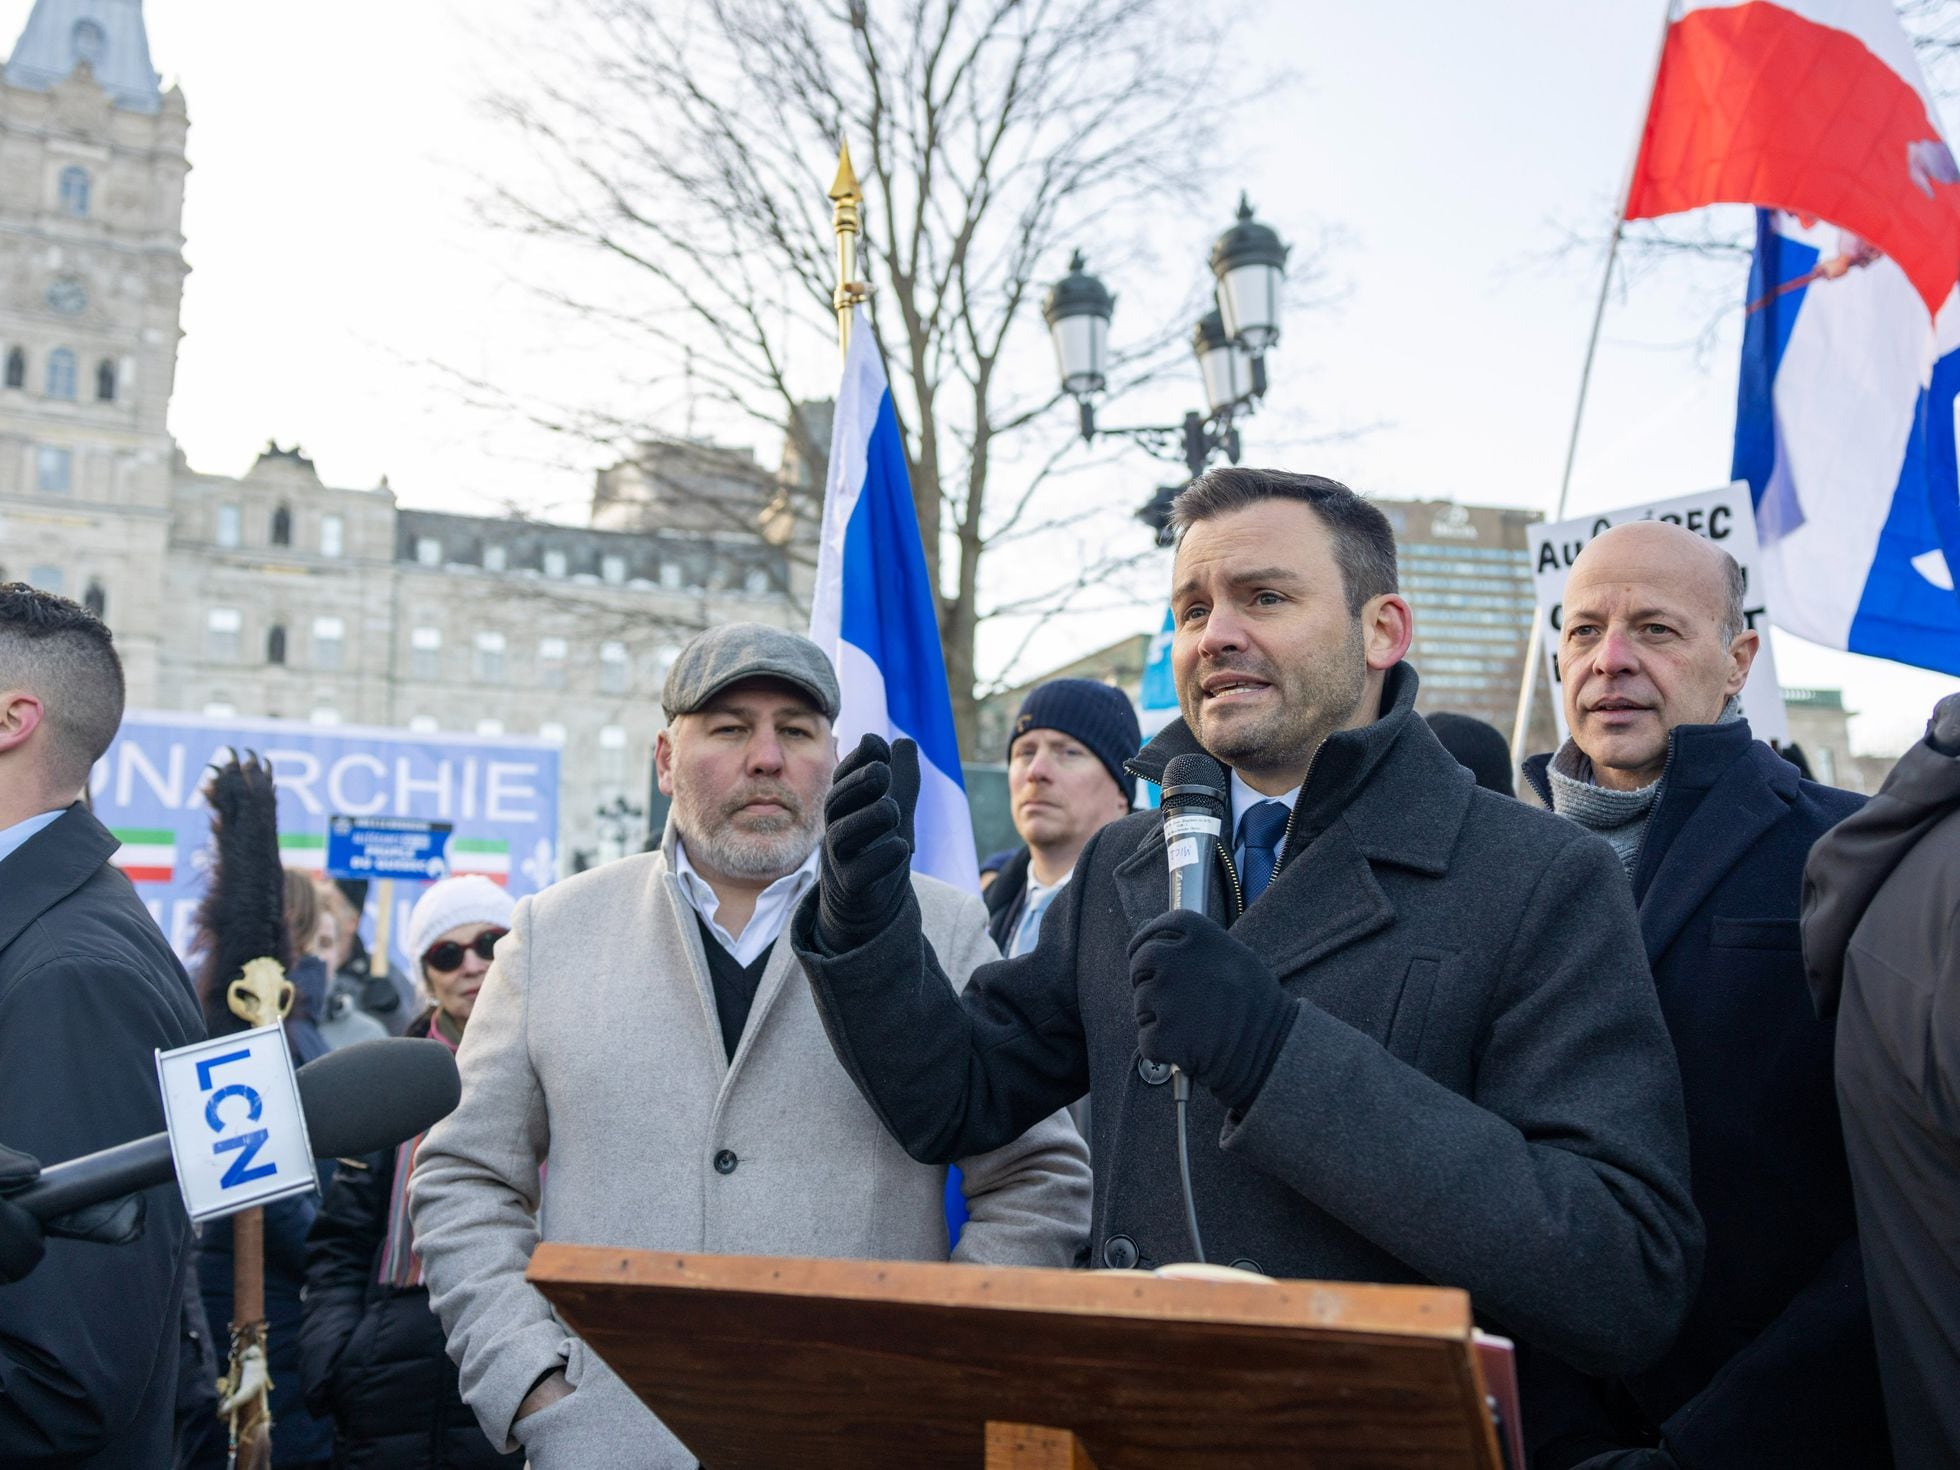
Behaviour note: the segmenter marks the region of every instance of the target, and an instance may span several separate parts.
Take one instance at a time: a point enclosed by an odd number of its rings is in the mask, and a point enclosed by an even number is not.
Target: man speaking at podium
[[[1543,812],[1478,789],[1416,714],[1410,607],[1397,593],[1393,533],[1382,514],[1345,486],[1314,476],[1237,468],[1210,471],[1174,504],[1173,663],[1182,714],[1131,765],[1158,783],[1170,758],[1202,749],[1230,771],[1213,913],[1170,912],[1161,814],[1139,811],[1093,837],[1027,955],[979,967],[957,994],[922,932],[906,869],[916,754],[870,737],[842,764],[828,799],[820,878],[790,929],[838,1055],[882,1120],[915,1159],[939,1162],[992,1149],[1086,1092],[1093,1102],[1093,1265],[1146,1268],[1192,1256],[1175,1152],[1172,1063],[1189,1075],[1192,1192],[1208,1259],[1283,1277],[1443,1284],[1467,1289],[1483,1321],[1594,1371],[1629,1370],[1666,1350],[1686,1310],[1700,1265],[1703,1234],[1690,1196],[1681,1088],[1618,861],[1607,843]]]

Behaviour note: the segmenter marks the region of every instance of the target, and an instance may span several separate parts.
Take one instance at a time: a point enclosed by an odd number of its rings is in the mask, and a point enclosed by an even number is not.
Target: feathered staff
[[[208,1032],[213,1036],[278,1023],[290,1008],[294,989],[284,976],[292,958],[284,917],[284,882],[277,837],[276,790],[271,767],[249,752],[215,767],[206,795],[213,809],[213,860],[196,918],[202,962],[199,983]],[[263,1212],[253,1208],[233,1216],[233,1315],[228,1373],[219,1381],[220,1415],[229,1421],[232,1465],[239,1470],[261,1470],[270,1463],[270,1417],[263,1268]]]

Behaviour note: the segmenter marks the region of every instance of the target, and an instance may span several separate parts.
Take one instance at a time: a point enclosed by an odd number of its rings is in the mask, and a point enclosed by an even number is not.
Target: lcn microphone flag
[[[831,657],[839,679],[842,706],[835,727],[840,750],[848,752],[866,732],[916,741],[920,753],[921,783],[915,823],[914,870],[978,893],[977,860],[936,616],[936,593],[929,579],[898,420],[875,338],[861,313],[855,313],[834,417],[810,636]]]

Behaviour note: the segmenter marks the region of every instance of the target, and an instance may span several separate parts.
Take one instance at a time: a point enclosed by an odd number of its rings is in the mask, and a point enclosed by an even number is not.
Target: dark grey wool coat
[[[1389,672],[1379,721],[1329,738],[1316,759],[1270,888],[1243,916],[1217,915],[1269,965],[1300,1011],[1261,1094],[1241,1117],[1198,1088],[1191,1101],[1194,1192],[1209,1256],[1284,1277],[1444,1284],[1466,1288],[1484,1321],[1598,1371],[1631,1371],[1665,1350],[1691,1297],[1701,1264],[1701,1226],[1690,1198],[1681,1088],[1619,862],[1605,842],[1547,814],[1477,789],[1413,710],[1417,676],[1406,663]],[[819,949],[813,893],[791,928],[835,1048],[883,1122],[915,1157],[936,1162],[998,1145],[1087,1091],[1092,1099],[1095,1188],[1091,1263],[1151,1266],[1190,1256],[1176,1171],[1172,1090],[1140,1063],[1126,946],[1136,929],[1167,907],[1168,883],[1159,814],[1135,813],[1095,837],[1045,920],[1035,952],[977,969],[962,1002],[945,982],[912,908],[868,945],[839,956]],[[1195,741],[1176,721],[1131,766],[1148,780]]]

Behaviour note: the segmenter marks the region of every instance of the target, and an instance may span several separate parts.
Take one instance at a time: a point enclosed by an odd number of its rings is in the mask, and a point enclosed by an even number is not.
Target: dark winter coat
[[[152,1053],[200,1041],[204,1033],[190,980],[126,878],[109,863],[116,839],[78,803],[0,862],[0,1139],[50,1164],[159,1132],[165,1126]],[[169,1466],[191,1230],[174,1183],[145,1192],[146,1227],[139,1241],[118,1246],[51,1238],[39,1268],[20,1282],[0,1287],[0,1463],[12,1468]]]
[[[1836,1076],[1894,1451],[1902,1470],[1960,1466],[1960,760],[1922,741],[1902,758],[1875,799],[1816,843],[1805,870],[1804,953],[1819,1011],[1837,1018]]]
[[[444,1336],[425,1287],[399,1288],[378,1281],[379,1260],[386,1237],[396,1154],[393,1150],[341,1162],[307,1239],[305,1318],[300,1337],[301,1372],[307,1403],[315,1413],[333,1418],[337,1433],[335,1465],[346,1470],[457,1470],[520,1465],[522,1454],[502,1455],[493,1449],[460,1397],[457,1368],[447,1355]],[[428,1036],[427,1017],[410,1025],[409,1036]]]
[[[1298,1003],[1297,1016],[1261,1092],[1245,1114],[1232,1116],[1203,1088],[1190,1101],[1194,1193],[1209,1255],[1285,1277],[1444,1284],[1466,1288],[1485,1320],[1609,1372],[1644,1367],[1672,1341],[1699,1271],[1700,1229],[1689,1195],[1680,1088],[1619,863],[1606,843],[1544,813],[1477,789],[1413,710],[1416,674],[1404,664],[1390,672],[1378,722],[1331,737],[1319,751],[1269,890],[1243,915],[1219,912]],[[1168,906],[1161,814],[1141,811],[1102,829],[1047,914],[1034,952],[978,968],[961,1002],[943,977],[911,907],[872,942],[838,957],[817,948],[814,893],[790,930],[841,1058],[887,1127],[916,1158],[938,1161],[997,1146],[1086,1091],[1093,1098],[1094,1264],[1155,1266],[1190,1254],[1176,1173],[1172,1089],[1140,1059],[1127,945],[1135,930]],[[1146,780],[1196,742],[1174,721],[1131,765]],[[1221,890],[1237,888],[1221,844]]]
[[[1639,1443],[1657,1431],[1683,1464],[1698,1470],[1882,1467],[1888,1460],[1850,1187],[1832,1077],[1832,1026],[1816,1018],[1804,979],[1798,920],[1803,864],[1816,838],[1863,803],[1855,794],[1810,783],[1739,721],[1676,728],[1631,881],[1644,945],[1679,1062],[1686,1101],[1694,1197],[1707,1230],[1707,1257],[1699,1292],[1678,1340],[1659,1364],[1622,1384],[1632,1420],[1616,1438]],[[1526,762],[1526,777],[1547,801],[1546,755]]]
[[[997,948],[1005,954],[1021,916],[1026,892],[1032,852],[1024,845],[1007,858],[982,896],[988,912],[988,931]]]

